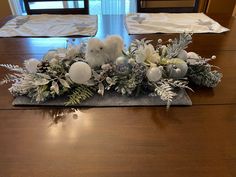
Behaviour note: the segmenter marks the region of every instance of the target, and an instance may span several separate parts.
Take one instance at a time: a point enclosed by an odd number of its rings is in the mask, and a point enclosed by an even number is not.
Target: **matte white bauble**
[[[36,73],[37,72],[37,68],[38,64],[42,63],[38,60],[33,58],[25,61],[25,66],[26,70],[30,73]]]
[[[162,75],[162,67],[158,67],[154,66],[156,67],[152,67],[148,69],[146,75],[149,81],[154,82],[155,82],[161,79]]]
[[[92,76],[92,72],[91,68],[87,63],[83,62],[74,62],[76,63],[72,64],[69,70],[69,75],[71,80],[75,83],[79,84],[83,84],[87,82],[91,77]]]
[[[131,58],[128,60],[128,62],[129,64],[134,65],[135,63],[135,59]]]
[[[125,63],[127,59],[126,57],[122,56],[121,56],[117,58],[116,61],[116,65],[118,65],[125,64]]]
[[[200,58],[199,55],[194,52],[188,52],[187,54],[187,58],[190,59],[199,59]]]
[[[177,58],[178,58],[182,59],[186,61],[188,56],[188,54],[186,50],[181,50],[178,55]]]
[[[169,77],[174,78],[181,78],[185,77],[185,74],[186,76],[188,70],[188,66],[186,62],[181,59],[177,58],[173,59],[171,59],[171,63],[173,64],[169,64],[167,67],[167,69],[169,73]]]

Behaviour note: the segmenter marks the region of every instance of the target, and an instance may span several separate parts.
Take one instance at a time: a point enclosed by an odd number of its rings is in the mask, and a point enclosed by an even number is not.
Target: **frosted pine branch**
[[[0,64],[0,68],[1,67],[5,68],[11,71],[22,73],[24,73],[25,70],[21,67],[17,66],[19,65],[5,64]]]
[[[155,93],[160,96],[160,97],[163,101],[167,101],[167,107],[168,109],[173,99],[177,94],[172,91],[172,88],[168,83],[164,82],[158,82],[162,85],[158,86],[159,85],[155,84]]]
[[[176,88],[187,89],[192,90],[190,91],[195,92],[189,87],[188,86],[188,81],[184,80],[180,80],[168,79],[164,79],[163,82],[165,82],[172,86]]]
[[[178,39],[173,40],[172,44],[169,44],[167,48],[167,58],[173,58],[177,56],[178,55],[180,51],[186,49],[188,45],[192,42],[192,39],[191,34],[185,33],[181,34],[180,33],[180,38]]]
[[[13,74],[6,74],[4,78],[0,81],[0,85],[3,85],[11,82],[15,82],[20,79],[19,78],[19,77]]]

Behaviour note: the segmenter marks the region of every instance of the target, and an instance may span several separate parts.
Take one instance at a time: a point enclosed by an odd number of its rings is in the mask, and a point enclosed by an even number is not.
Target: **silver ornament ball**
[[[188,54],[186,50],[181,50],[178,55],[177,58],[178,58],[182,59],[186,61],[188,57]]]
[[[199,55],[194,52],[188,52],[187,54],[187,58],[190,59],[199,59],[200,58]]]
[[[169,73],[169,77],[172,78],[181,78],[185,77],[185,74],[186,76],[188,70],[188,66],[186,62],[181,59],[177,58],[173,59],[171,59],[171,63],[173,64],[169,64],[167,67],[167,69]]]
[[[161,79],[162,75],[162,68],[158,67],[154,66],[156,67],[152,67],[148,69],[146,75],[149,81],[154,82],[155,82]]]

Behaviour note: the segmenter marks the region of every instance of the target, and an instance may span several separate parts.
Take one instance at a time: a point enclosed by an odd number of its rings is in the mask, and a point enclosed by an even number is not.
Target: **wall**
[[[236,6],[235,4],[234,13],[233,11],[233,16],[236,16]]]
[[[198,12],[205,12],[207,7],[208,1],[209,0],[199,0]]]
[[[11,10],[9,5],[8,0],[0,0],[0,19],[1,19],[9,15],[11,15]]]
[[[154,7],[192,7],[194,3],[194,0],[165,0],[167,1],[159,0],[150,0],[145,2],[145,7],[149,8]]]
[[[209,0],[208,6],[207,9],[207,13],[212,14],[218,14],[216,13],[226,14],[231,16],[233,13],[233,12],[235,5],[236,0]]]
[[[236,0],[199,0],[199,12],[203,12],[211,14],[216,13],[226,14],[231,16],[232,14],[236,15],[236,11],[235,4]],[[193,5],[194,4],[194,0],[152,0],[143,0],[143,6],[147,8],[154,7],[166,7],[170,6],[174,7],[178,7],[179,5],[183,7],[188,7]],[[234,14],[233,12],[234,10]]]

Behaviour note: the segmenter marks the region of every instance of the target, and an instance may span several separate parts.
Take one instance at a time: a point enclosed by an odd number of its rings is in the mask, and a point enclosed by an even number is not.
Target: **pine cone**
[[[38,64],[38,67],[37,65],[38,72],[43,73],[47,72],[49,67],[50,67],[50,65],[48,61],[42,61],[42,63]]]

